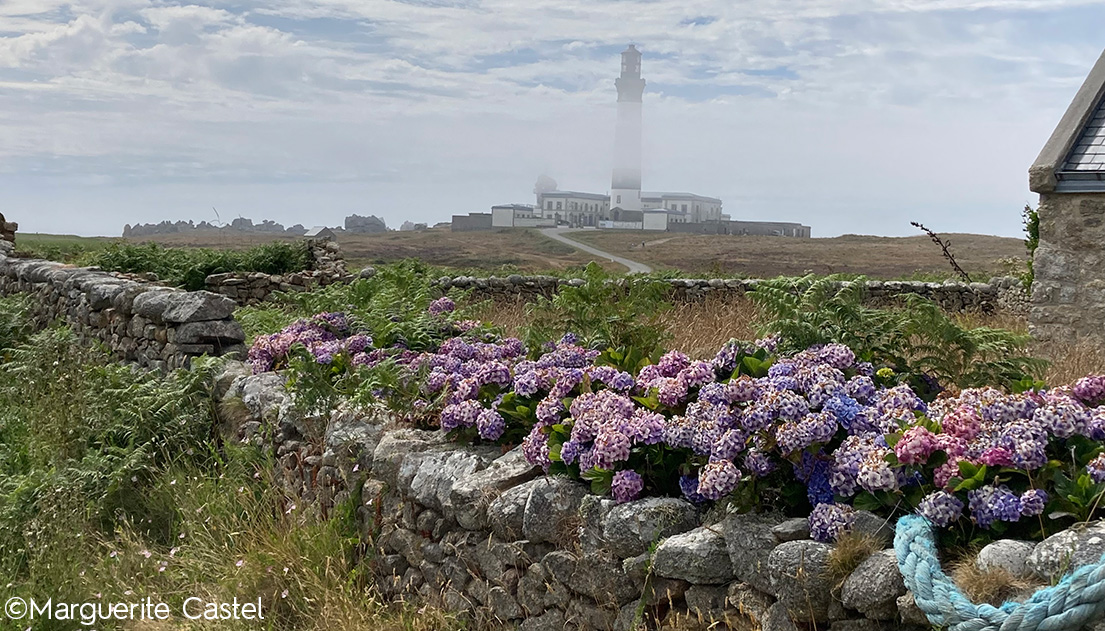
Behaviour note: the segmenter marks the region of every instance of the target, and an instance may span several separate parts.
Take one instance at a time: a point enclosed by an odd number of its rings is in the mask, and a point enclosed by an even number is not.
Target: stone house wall
[[[221,409],[239,410],[232,437],[275,455],[275,478],[286,494],[289,509],[324,515],[340,502],[354,502],[368,561],[386,598],[431,603],[487,626],[528,631],[630,631],[641,620],[652,623],[686,617],[685,629],[750,628],[779,631],[817,628],[832,631],[932,629],[904,586],[892,549],[892,526],[871,513],[860,512],[854,529],[873,536],[883,546],[846,576],[831,576],[828,562],[834,546],[810,540],[807,520],[774,514],[713,514],[678,498],[649,498],[619,505],[608,498],[591,495],[586,486],[566,478],[545,476],[526,462],[519,449],[457,445],[438,432],[404,428],[382,410],[368,413],[339,410],[325,417],[306,418],[296,413],[279,373],[250,374],[245,364],[230,362],[215,386]],[[1001,540],[983,549],[978,562],[982,567],[1000,567],[1047,582],[1065,570],[1072,553],[1075,562],[1090,562],[1105,552],[1105,525],[1099,523],[1079,532],[1065,531],[1038,544]]]
[[[1039,194],[1039,244],[1034,256],[1035,277],[1029,321],[1031,333],[1040,340],[1063,343],[1086,341],[1105,347],[1105,56],[1104,52],[1088,75],[1029,171],[1029,189]]]
[[[1083,338],[1094,338],[1105,343],[1105,212],[1105,194],[1042,194],[1038,210],[1040,218],[1040,243],[1034,255],[1034,283],[1030,322],[1033,335],[1042,340],[1071,343]]]
[[[230,299],[206,291],[190,292],[146,283],[92,268],[82,268],[50,261],[9,257],[15,246],[7,241],[0,241],[0,296],[21,293],[30,295],[34,321],[42,328],[57,320],[63,320],[82,339],[100,341],[107,345],[120,360],[136,363],[150,369],[164,371],[187,365],[192,357],[206,354],[215,356],[244,351],[244,332],[231,315],[237,305]]]

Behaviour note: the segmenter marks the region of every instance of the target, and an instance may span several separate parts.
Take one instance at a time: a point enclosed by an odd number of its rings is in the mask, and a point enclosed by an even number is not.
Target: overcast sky
[[[732,218],[799,221],[812,226],[815,237],[848,233],[908,235],[915,219],[938,231],[1020,235],[1020,208],[1037,199],[1027,188],[1027,170],[1105,45],[1105,2],[1098,0],[217,0],[188,4],[152,0],[0,0],[0,210],[27,231],[118,236],[124,224],[184,219],[228,221],[238,216],[294,223],[339,225],[347,214],[377,214],[396,227],[404,220],[433,222],[507,202],[533,203],[533,182],[544,172],[566,190],[608,192],[620,51],[634,41],[644,54],[644,190],[684,191],[719,197]]]

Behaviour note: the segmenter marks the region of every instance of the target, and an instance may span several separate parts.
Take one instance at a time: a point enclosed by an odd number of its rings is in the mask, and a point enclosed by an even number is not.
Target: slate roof
[[[1081,136],[1072,150],[1061,170],[1066,171],[1105,171],[1105,98],[1097,107],[1093,117],[1088,122]]]
[[[1105,52],[1092,69],[1062,118],[1029,171],[1030,189],[1038,193],[1053,193],[1105,192]]]

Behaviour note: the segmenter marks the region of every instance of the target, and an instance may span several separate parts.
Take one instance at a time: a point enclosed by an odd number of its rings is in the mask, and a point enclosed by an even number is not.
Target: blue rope
[[[1080,567],[1056,585],[1038,590],[1024,602],[1007,602],[999,607],[984,604],[976,605],[963,595],[953,581],[943,572],[937,555],[932,524],[920,515],[907,515],[898,520],[894,544],[898,565],[906,586],[913,594],[917,604],[934,626],[953,631],[1077,631],[1089,623],[1105,618],[1105,554],[1099,562]]]

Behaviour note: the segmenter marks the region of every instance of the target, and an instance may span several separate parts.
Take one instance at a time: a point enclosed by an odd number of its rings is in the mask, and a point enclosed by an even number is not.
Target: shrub
[[[666,335],[659,318],[671,306],[666,300],[667,284],[656,279],[644,278],[628,278],[616,281],[592,261],[584,271],[582,284],[561,286],[554,298],[540,297],[528,307],[527,314],[531,323],[524,333],[524,339],[531,348],[537,348],[546,341],[557,339],[569,333],[579,336],[580,343],[587,348],[603,350],[610,348],[622,353],[649,356],[660,350]]]
[[[866,281],[862,276],[837,291],[838,276],[816,278],[809,276],[800,279],[778,279],[762,282],[748,295],[764,311],[768,319],[761,332],[779,336],[782,353],[793,353],[817,344],[840,343],[852,348],[860,359],[892,370],[898,382],[908,383],[928,401],[937,395],[936,382],[965,388],[991,385],[1012,389],[1032,385],[1046,367],[1044,360],[1026,356],[1025,351],[1030,341],[1029,336],[989,327],[965,328],[947,315],[936,303],[917,295],[907,295],[899,308],[874,308],[863,305]]]
[[[1023,284],[1026,290],[1031,290],[1031,286],[1034,280],[1034,269],[1033,264],[1034,254],[1039,244],[1039,238],[1040,218],[1037,210],[1026,204],[1022,214],[1025,236],[1025,243],[1028,254],[1027,268],[1022,277]]]
[[[143,490],[159,469],[171,462],[201,461],[210,455],[203,442],[210,438],[213,426],[205,385],[210,369],[176,373],[163,380],[115,363],[104,353],[83,348],[68,329],[56,328],[39,333],[10,351],[8,359],[0,363],[0,575],[21,576],[36,569],[41,573],[84,544],[73,533],[107,537],[124,519],[138,523],[151,538],[163,535],[170,517],[148,502]]]
[[[376,397],[418,410],[458,440],[521,445],[527,458],[551,474],[566,475],[590,482],[593,491],[625,502],[642,494],[683,495],[694,502],[729,501],[742,510],[776,508],[793,515],[809,515],[814,537],[827,541],[848,530],[852,508],[871,510],[890,518],[915,509],[945,529],[950,541],[964,544],[1004,533],[1037,538],[1044,535],[1040,514],[1056,527],[1095,515],[1105,487],[1105,406],[1105,377],[1086,378],[1069,387],[1010,394],[991,388],[970,388],[930,403],[843,344],[817,344],[794,354],[774,339],[725,345],[711,362],[695,361],[678,352],[669,353],[635,371],[625,371],[612,352],[587,349],[570,335],[528,357],[519,339],[499,339],[477,329],[444,340],[436,350],[419,353],[392,347],[345,354],[387,357],[374,368],[387,374],[365,372],[353,358],[337,383],[355,386],[335,394],[363,402]],[[300,357],[313,367],[294,366],[294,379],[335,366],[324,340],[303,343]],[[963,366],[958,374],[971,376],[971,368]],[[927,367],[924,354],[913,358]]]
[[[282,274],[311,269],[312,260],[305,242],[290,243],[274,242],[245,250],[223,250],[179,248],[169,248],[153,243],[142,244],[116,243],[89,253],[81,258],[82,264],[98,266],[106,270],[129,273],[154,273],[164,282],[191,290],[204,289],[206,277],[212,274],[234,272],[259,272],[269,274]]]

